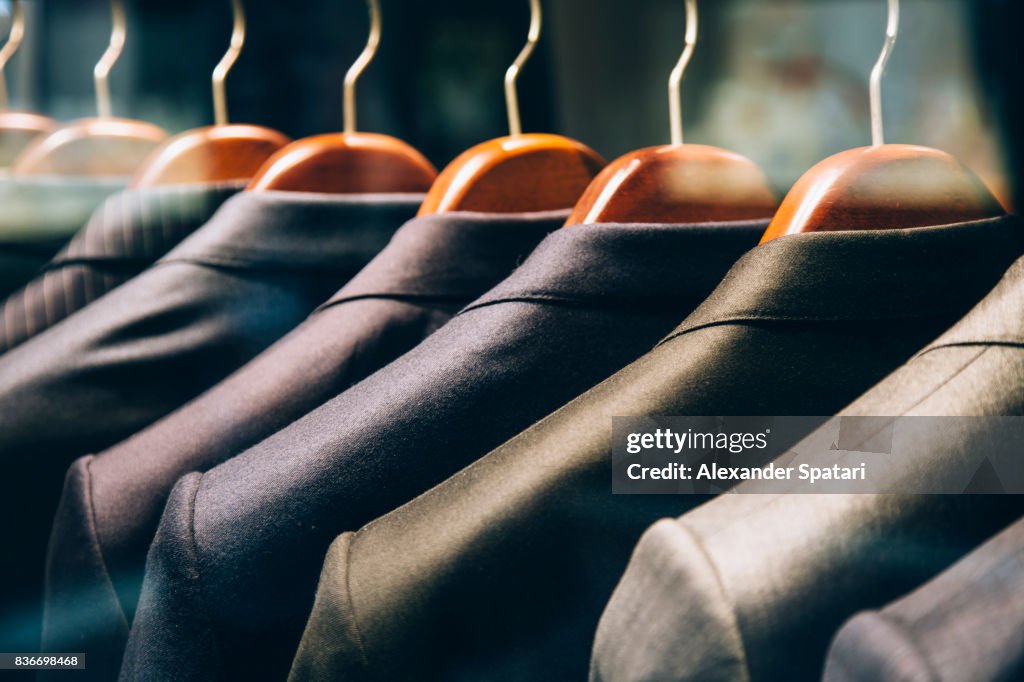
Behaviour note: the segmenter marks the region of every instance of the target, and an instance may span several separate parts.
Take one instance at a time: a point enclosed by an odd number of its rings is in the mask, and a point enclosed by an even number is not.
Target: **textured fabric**
[[[1008,495],[910,496],[898,491],[921,488],[920,477],[943,478],[962,475],[963,461],[979,434],[959,427],[941,428],[942,421],[904,441],[898,469],[894,465],[885,495],[797,494],[725,495],[675,520],[660,521],[643,537],[597,628],[592,680],[808,680],[820,678],[829,641],[841,624],[858,610],[884,604],[929,579],[1024,512],[1024,499]],[[953,328],[841,413],[860,417],[1024,415],[1024,260],[1009,269],[999,286]],[[693,613],[720,613],[715,623],[701,622],[701,627],[733,635],[689,643],[684,635],[697,627]],[[973,269],[982,263],[965,254],[959,269]],[[831,433],[809,435],[821,444]],[[713,579],[719,589],[710,591],[702,585]]]
[[[446,322],[453,314],[512,272],[546,234],[564,224],[566,212],[511,215],[456,213],[413,220],[399,231],[386,249],[347,285],[297,329],[223,382],[186,406],[98,457],[84,457],[71,468],[53,531],[48,561],[44,651],[88,651],[89,669],[82,674],[93,680],[116,677],[142,580],[145,557],[169,492],[179,477],[192,471],[204,471],[267,437],[407,351]]]
[[[879,611],[862,613],[846,624],[833,642],[826,666],[825,679],[831,682],[973,682],[979,680],[1017,680],[1024,677],[1024,541],[1024,522],[1017,522],[929,583]]]
[[[76,457],[111,446],[196,396],[287,333],[378,253],[401,223],[414,213],[420,196],[401,195],[355,198],[280,193],[242,194],[228,201],[214,217],[150,269],[64,321],[0,357],[0,458],[6,470],[0,486],[0,505],[6,538],[19,549],[0,568],[0,651],[29,651],[38,647],[41,594],[47,532],[59,498],[63,474]],[[23,646],[6,646],[13,640]]]
[[[22,289],[10,295],[0,306],[0,355],[89,304],[150,266],[184,238],[207,221],[226,199],[239,190],[241,186],[195,185],[127,191],[111,197],[92,216],[88,223],[61,252],[45,265],[39,275]]]
[[[126,180],[116,179],[85,179],[58,177],[40,178],[16,178],[0,173],[0,299],[4,298],[34,278],[40,270],[88,220],[91,213],[110,195],[124,187]]]
[[[149,554],[145,583],[122,670],[123,679],[161,679],[173,674],[181,679],[285,677],[313,601],[318,573],[334,537],[406,502],[642,354],[708,294],[740,254],[757,244],[764,222],[727,225],[604,225],[560,230],[548,237],[514,274],[464,310],[414,350],[253,449],[204,474],[183,477],[168,500],[169,515],[194,498],[194,512],[186,530],[165,528]],[[185,532],[192,534],[193,555],[170,555],[158,544],[187,542]],[[165,565],[173,556],[188,563]],[[247,653],[261,650],[259,663]],[[196,584],[181,585],[183,576]]]
[[[995,283],[1022,242],[1009,221],[932,230],[800,235],[771,242],[744,256],[714,293],[657,349],[429,492],[356,533],[337,540],[326,559],[314,609],[293,666],[293,680],[471,679],[476,680],[578,680],[586,677],[594,628],[637,540],[652,522],[703,501],[699,496],[611,496],[611,417],[619,415],[737,415],[834,413],[948,327]],[[713,637],[703,624],[680,635],[687,642]],[[886,289],[900,294],[884,302],[878,294]],[[979,267],[965,268],[957,265],[965,258]]]

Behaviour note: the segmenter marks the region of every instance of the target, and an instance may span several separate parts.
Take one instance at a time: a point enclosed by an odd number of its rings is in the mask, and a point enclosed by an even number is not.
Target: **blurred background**
[[[727,147],[755,159],[783,192],[810,166],[832,153],[870,143],[867,78],[882,44],[886,15],[884,0],[703,0],[700,42],[682,88],[686,141]],[[527,0],[382,0],[384,28],[380,54],[359,84],[360,129],[393,134],[415,145],[440,167],[471,145],[507,133],[501,78],[525,40],[530,14]],[[685,25],[683,0],[546,0],[542,44],[519,81],[524,127],[527,132],[558,132],[584,141],[610,159],[630,150],[668,142],[667,77],[682,48]],[[1009,201],[1005,148],[982,85],[986,76],[985,51],[975,36],[979,4],[995,11],[1011,0],[903,0],[902,33],[883,86],[888,141],[933,146],[949,151],[973,168],[1004,201]],[[232,122],[268,125],[296,137],[341,129],[341,87],[345,71],[364,45],[368,22],[365,0],[246,0],[249,32],[247,47],[227,83]],[[226,48],[232,26],[229,0],[128,0],[129,26],[126,50],[110,79],[116,115],[150,120],[174,132],[212,123],[209,75]],[[13,108],[43,112],[62,120],[95,115],[92,69],[110,38],[109,0],[28,0],[27,41],[7,70]],[[0,0],[0,36],[7,35],[9,0]]]

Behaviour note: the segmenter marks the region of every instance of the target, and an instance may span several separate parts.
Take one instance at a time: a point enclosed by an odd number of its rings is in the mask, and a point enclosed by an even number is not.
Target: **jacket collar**
[[[665,225],[641,224],[591,224],[559,230],[547,237],[518,270],[462,312],[502,302],[531,301],[606,308],[621,307],[662,309],[666,300],[677,302],[680,297],[701,296],[716,285],[722,273],[742,254],[755,245],[766,227],[767,221]]]
[[[176,243],[208,220],[222,203],[245,187],[244,183],[222,183],[167,186],[127,190],[114,195],[108,199],[95,211],[87,224],[63,250],[46,266],[49,270],[66,264],[97,261],[108,262],[155,258],[167,252],[168,246]]]
[[[335,195],[271,191],[267,192],[243,192],[228,200],[205,225],[159,261],[157,265],[178,262],[190,262],[214,266],[252,269],[293,270],[316,268],[336,269],[341,259],[357,256],[365,261],[381,250],[398,226],[413,216],[423,198],[421,194],[381,194]]]
[[[495,285],[529,254],[546,235],[564,224],[568,210],[517,214],[493,214],[462,212],[416,218],[402,227],[389,244],[368,266],[325,305],[332,305],[359,298],[382,297],[423,297],[464,301]]]
[[[670,339],[702,327],[739,322],[857,320],[871,321],[935,317],[968,309],[993,287],[1010,263],[1024,251],[1024,231],[1018,218],[1007,217],[948,226],[899,230],[830,232],[790,235],[757,247],[737,262],[713,294],[665,340]]]

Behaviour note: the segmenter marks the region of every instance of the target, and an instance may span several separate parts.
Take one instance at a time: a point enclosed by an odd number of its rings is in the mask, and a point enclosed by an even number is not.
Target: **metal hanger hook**
[[[542,25],[542,12],[540,0],[530,0],[531,18],[527,42],[514,62],[505,73],[504,85],[510,135],[516,137],[522,134],[522,126],[516,84],[520,73],[523,67],[533,54],[540,37]]]
[[[246,18],[242,0],[231,0],[233,15],[233,27],[229,48],[215,68],[212,75],[212,83],[215,125],[220,126],[227,125],[229,121],[226,91],[226,81],[227,77],[240,55],[244,47],[246,39]]]
[[[683,144],[683,128],[681,106],[681,82],[694,53],[698,37],[698,23],[697,0],[686,0],[686,23],[685,46],[683,52],[671,73],[668,84],[670,117],[671,141],[673,145]]]
[[[112,31],[108,47],[94,68],[94,77],[97,102],[97,109],[99,118],[110,118],[112,114],[112,106],[109,85],[109,74],[121,55],[126,41],[127,25],[124,2],[123,0],[111,0]]]
[[[379,0],[367,0],[370,22],[368,39],[363,51],[346,73],[344,84],[343,99],[344,132],[349,133],[357,132],[356,83],[376,55],[380,42],[382,30],[382,21]]]
[[[899,34],[900,24],[900,5],[899,0],[888,0],[888,17],[885,41],[882,51],[871,73],[870,82],[870,109],[872,132],[872,146],[882,146],[885,142],[881,86],[887,64],[892,53]]]
[[[7,64],[22,44],[25,31],[25,19],[24,10],[21,4],[21,0],[12,0],[10,17],[11,22],[8,40],[0,50],[0,111],[6,111],[9,107],[9,99],[5,71]]]

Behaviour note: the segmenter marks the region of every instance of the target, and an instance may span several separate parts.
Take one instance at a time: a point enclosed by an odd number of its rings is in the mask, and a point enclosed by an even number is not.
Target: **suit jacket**
[[[807,494],[726,495],[678,519],[658,522],[642,538],[601,620],[594,649],[592,680],[808,680],[820,677],[830,637],[855,611],[892,600],[933,576],[1024,512],[1024,503],[1013,495],[894,495]],[[840,414],[862,417],[1024,415],[1024,335],[1024,260],[1010,268],[1000,285],[962,321]],[[979,432],[941,421],[907,441],[887,486],[892,492],[920,489],[920,481],[961,475],[962,461]],[[968,257],[963,260],[972,267],[981,262]]]
[[[1024,591],[1024,522],[1017,522],[933,580],[881,610],[861,613],[844,625],[830,647],[824,678],[830,681],[956,681],[1020,679],[1024,673],[1024,649],[1021,645],[1021,634],[1024,630],[1024,611],[1020,596]]]
[[[6,536],[19,547],[16,559],[0,566],[0,651],[30,651],[38,646],[39,631],[19,626],[39,610],[47,531],[59,498],[63,475],[76,457],[111,446],[196,396],[288,332],[362,267],[385,245],[395,229],[414,212],[420,196],[345,198],[283,193],[241,194],[225,204],[212,221],[189,237],[148,271],[45,332],[0,357],[0,458],[7,474],[0,481],[0,510]],[[24,646],[8,649],[8,635]]]
[[[7,176],[0,178],[0,298],[4,298],[31,280],[38,272],[88,220],[91,213],[110,195],[124,187],[124,181],[119,179],[84,179],[60,177],[34,178],[18,178]]]
[[[292,680],[517,679],[578,680],[586,676],[594,628],[638,538],[652,522],[703,501],[701,497],[611,495],[611,417],[618,415],[733,415],[834,413],[953,322],[994,283],[1022,242],[1006,221],[937,230],[809,234],[773,241],[752,251],[737,264],[710,298],[655,350],[434,489],[356,533],[340,536],[327,555],[313,611],[292,669]],[[982,267],[958,267],[966,248]],[[884,291],[899,291],[898,297],[883,300]]]
[[[758,241],[764,222],[727,225],[604,225],[560,230],[548,237],[518,270],[409,353],[257,447],[204,474],[184,477],[172,493],[147,562],[147,573],[122,672],[123,679],[158,679],[172,671],[186,678],[285,676],[310,608],[323,555],[338,532],[354,528],[414,497],[643,353],[710,292],[734,260]],[[218,614],[201,628],[194,628],[199,612]],[[181,543],[194,534],[196,551],[183,553]],[[259,664],[246,653],[255,646],[263,653]]]
[[[241,188],[229,185],[195,185],[126,191],[110,198],[94,213],[88,223],[59,254],[43,266],[39,275],[19,291],[12,294],[0,306],[0,355],[89,304],[150,266],[185,237],[208,220],[224,201]]]
[[[52,534],[48,563],[44,651],[89,651],[88,677],[97,679],[116,677],[141,585],[146,554],[169,492],[178,478],[192,471],[205,471],[277,431],[407,351],[446,322],[457,311],[507,276],[548,233],[565,223],[565,212],[513,215],[459,213],[415,219],[402,228],[383,252],[296,330],[208,392],[135,436],[98,456],[79,459],[70,470]]]

